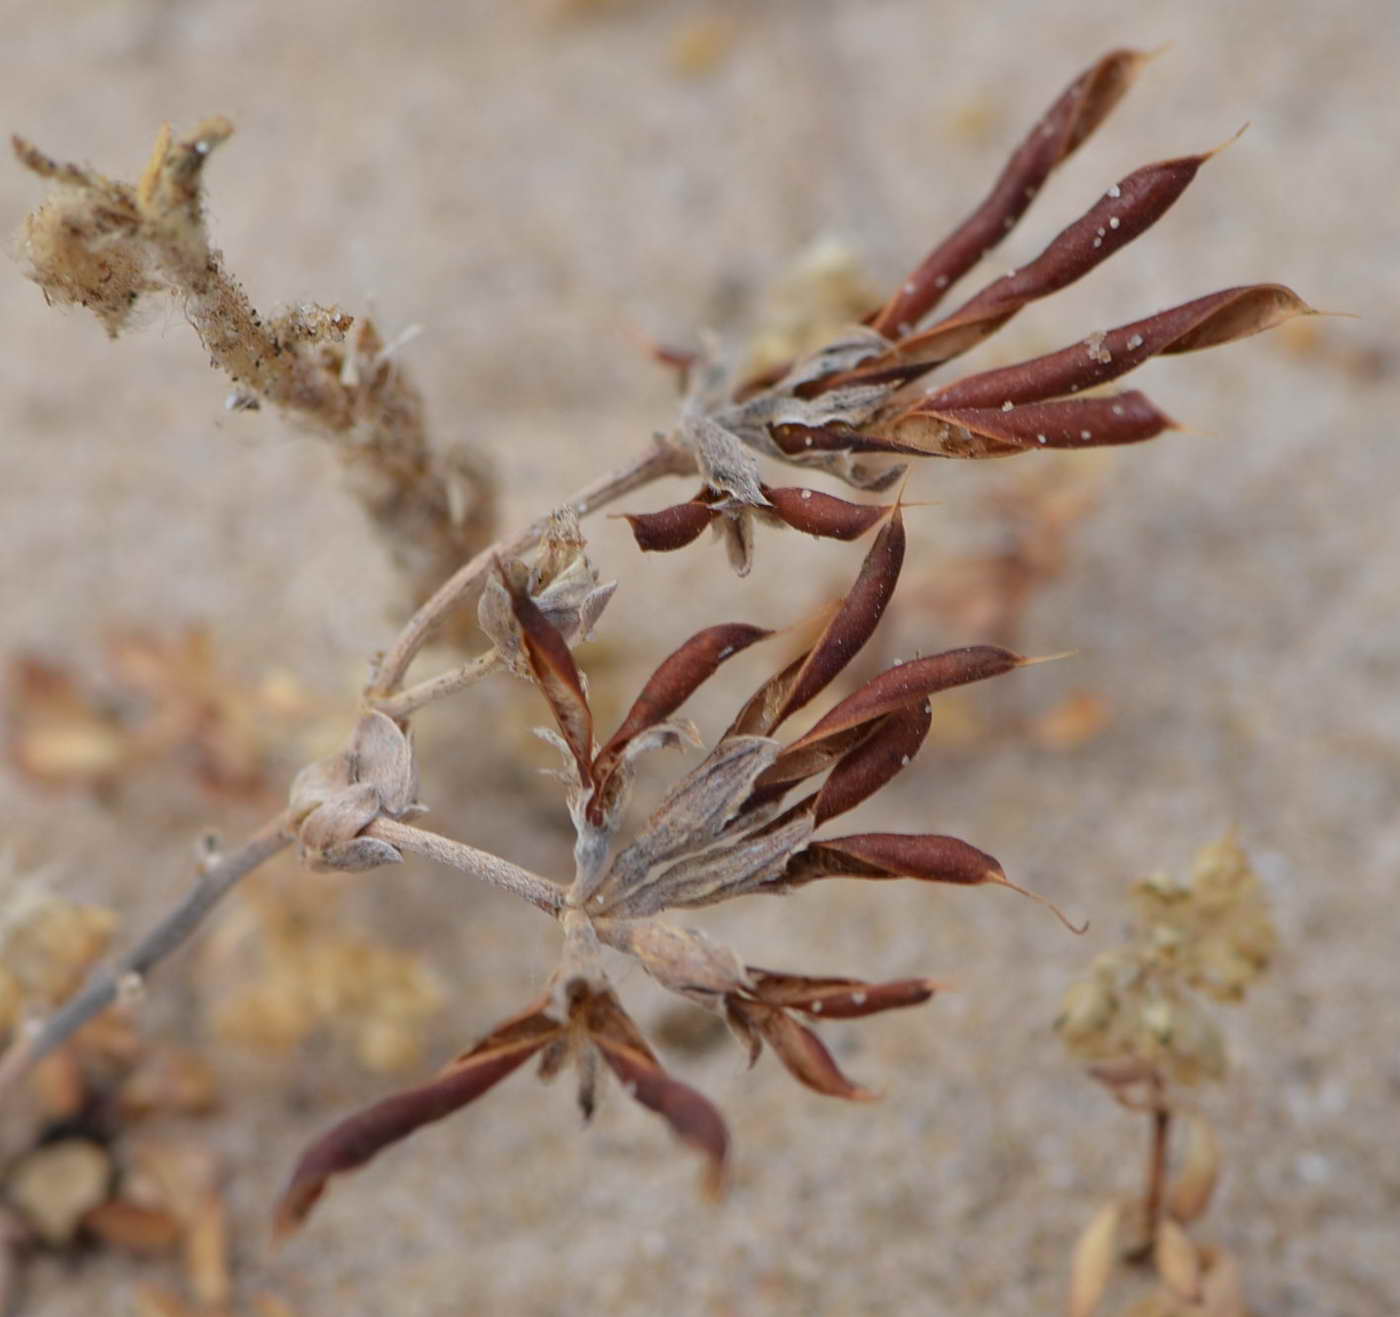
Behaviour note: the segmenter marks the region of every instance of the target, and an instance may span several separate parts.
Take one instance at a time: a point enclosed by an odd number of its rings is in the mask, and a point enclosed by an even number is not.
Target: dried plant
[[[1101,1208],[1079,1238],[1073,1265],[1070,1317],[1090,1317],[1098,1311],[1119,1259],[1152,1263],[1160,1285],[1130,1310],[1133,1317],[1246,1317],[1238,1265],[1223,1249],[1195,1244],[1184,1229],[1206,1213],[1222,1168],[1219,1141],[1211,1123],[1178,1095],[1180,1088],[1223,1079],[1227,1063],[1224,1037],[1199,997],[1236,1003],[1272,960],[1277,941],[1262,887],[1235,838],[1229,837],[1200,851],[1186,884],[1158,874],[1133,886],[1135,919],[1126,945],[1095,958],[1088,975],[1068,989],[1056,1027],[1073,1057],[1089,1063],[1088,1072],[1125,1108],[1146,1114],[1152,1126],[1144,1192],[1137,1202],[1112,1201]],[[1168,1179],[1172,1122],[1186,1126],[1185,1148],[1176,1177]]]
[[[860,491],[889,491],[915,456],[978,458],[1141,442],[1173,424],[1141,394],[1097,391],[1148,358],[1229,343],[1308,310],[1291,291],[1273,284],[1226,289],[1079,341],[1061,351],[924,390],[923,376],[988,337],[1023,307],[1077,280],[1159,220],[1211,153],[1152,163],[1113,185],[1033,261],[929,322],[948,289],[1014,226],[1050,174],[1096,129],[1126,90],[1144,57],[1117,50],[1078,77],[1029,133],[987,198],[882,306],[798,358],[755,373],[745,352],[707,343],[698,352],[663,354],[683,375],[684,395],[673,431],[517,535],[477,552],[431,593],[375,663],[361,713],[343,749],[298,774],[286,808],[237,849],[205,854],[193,889],[156,929],[44,1022],[22,1034],[0,1065],[0,1085],[23,1073],[185,940],[244,875],[293,843],[309,868],[357,872],[419,853],[514,893],[555,919],[563,933],[561,961],[539,997],[428,1081],[346,1118],[304,1152],[278,1209],[283,1230],[300,1225],[330,1180],[481,1095],[536,1056],[545,1077],[572,1065],[585,1115],[605,1070],[703,1156],[707,1187],[723,1186],[730,1144],[723,1120],[703,1096],[668,1073],[623,1007],[605,967],[605,948],[636,962],[663,987],[722,1016],[755,1061],[766,1043],[798,1081],[822,1094],[860,1100],[872,1094],[843,1073],[806,1020],[856,1017],[927,1001],[936,988],[927,978],[882,982],[764,970],[664,915],[835,877],[1014,887],[993,858],[965,842],[941,835],[885,833],[817,836],[817,830],[882,789],[912,760],[930,729],[930,696],[1020,668],[1029,661],[1001,646],[975,645],[895,664],[867,680],[794,735],[783,726],[814,704],[871,638],[895,591],[905,551],[900,500],[874,506],[762,480],[759,457],[839,478]],[[114,333],[126,324],[127,306],[159,286],[179,294],[198,333],[238,386],[335,434],[358,434],[371,454],[416,429],[417,401],[375,340],[342,344],[349,318],[318,307],[262,323],[206,243],[200,189],[206,157],[230,130],[215,120],[176,143],[165,134],[139,187],[117,184],[16,143],[23,164],[56,182],[57,194],[30,222],[26,243],[35,275],[50,298],[88,303]],[[613,593],[588,558],[579,519],[663,477],[700,475],[703,488],[689,501],[628,518],[642,549],[679,549],[713,525],[740,573],[749,571],[757,520],[846,541],[874,534],[860,571],[810,646],[741,702],[727,730],[639,828],[627,828],[627,803],[644,754],[698,739],[680,707],[731,656],[769,634],[748,622],[713,625],[692,635],[655,669],[616,730],[602,739],[571,646],[588,636]],[[422,827],[411,723],[417,712],[502,670],[535,685],[548,704],[575,843],[573,877],[559,883]],[[427,641],[475,595],[486,647],[460,666],[409,684],[409,668]],[[433,482],[428,501],[457,526],[451,496]],[[393,534],[414,545],[416,533],[389,515]]]

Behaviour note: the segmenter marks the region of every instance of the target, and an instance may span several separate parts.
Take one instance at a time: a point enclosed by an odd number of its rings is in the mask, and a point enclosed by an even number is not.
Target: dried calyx
[[[583,678],[560,628],[549,618],[551,576],[503,563],[487,596],[498,643],[524,670],[550,707],[576,834],[576,873],[557,910],[565,935],[562,964],[541,999],[493,1032],[427,1084],[383,1100],[332,1129],[303,1154],[283,1201],[278,1221],[285,1230],[301,1223],[330,1177],[356,1168],[386,1146],[470,1102],[537,1054],[546,1076],[571,1063],[578,1075],[580,1107],[590,1114],[599,1070],[611,1070],[638,1101],[664,1118],[680,1138],[703,1153],[709,1190],[723,1184],[729,1142],[722,1119],[704,1097],[666,1073],[619,1001],[602,967],[601,946],[625,953],[662,986],[724,1017],[754,1062],[766,1043],[798,1081],[822,1094],[858,1100],[874,1095],[845,1075],[806,1020],[856,1017],[924,1002],[936,989],[927,978],[873,984],[845,977],[812,977],[757,968],[699,933],[664,921],[662,915],[757,893],[781,893],[832,876],[1011,886],[994,858],[951,836],[870,833],[814,840],[815,830],[886,786],[916,755],[931,725],[929,698],[943,690],[1010,671],[1028,661],[1006,650],[981,645],[895,664],[837,703],[802,735],[784,740],[781,727],[826,689],[870,639],[893,594],[905,552],[900,508],[887,509],[861,570],[810,649],[754,690],[703,762],[679,780],[630,839],[621,837],[636,762],[646,750],[695,740],[694,728],[674,715],[725,660],[770,634],[742,622],[709,627],[691,637],[657,667],[610,738],[597,739]],[[374,713],[364,720],[351,753],[304,773],[297,790],[303,848],[314,863],[341,868],[375,862],[383,843],[359,834],[380,810],[396,817],[417,807],[407,737],[392,720]],[[577,632],[584,628],[577,601],[557,610]],[[590,599],[598,587],[580,584],[572,593]],[[787,796],[806,783],[811,789],[791,804]]]
[[[1248,337],[1310,310],[1290,289],[1272,283],[1224,289],[1114,329],[1095,332],[1055,353],[965,377],[941,388],[923,390],[922,377],[980,343],[1028,305],[1077,281],[1157,222],[1184,192],[1213,151],[1148,164],[1110,186],[1084,215],[1057,235],[1033,261],[989,283],[955,310],[925,324],[951,287],[1010,232],[1053,171],[1091,135],[1120,100],[1147,56],[1121,49],[1105,56],[1073,82],[1030,131],[981,205],[930,254],[886,304],[810,355],[754,380],[728,369],[708,345],[684,361],[688,389],[675,437],[695,455],[705,483],[689,502],[628,518],[642,550],[679,550],[713,525],[741,576],[750,570],[754,521],[782,524],[816,536],[852,538],[868,527],[881,511],[803,489],[771,489],[760,481],[757,455],[832,474],[857,489],[877,492],[893,485],[910,457],[990,458],[1046,449],[1073,449],[1134,443],[1154,437],[1175,424],[1139,391],[1105,394],[1097,390],[1154,356],[1194,351]]]

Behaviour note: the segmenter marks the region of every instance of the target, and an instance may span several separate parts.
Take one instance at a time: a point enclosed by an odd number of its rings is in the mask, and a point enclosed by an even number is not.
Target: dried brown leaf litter
[[[997,577],[996,639],[894,663],[851,684],[851,664],[871,643],[900,582],[907,547],[900,493],[876,504],[767,480],[765,461],[832,476],[865,493],[893,491],[915,457],[982,458],[1143,442],[1174,425],[1142,392],[1104,389],[1147,359],[1227,344],[1309,311],[1279,284],[1232,287],[1080,339],[1059,351],[929,387],[925,377],[990,336],[1022,309],[1081,279],[1164,217],[1212,153],[1153,162],[1112,184],[1034,259],[938,314],[950,290],[1020,220],[1051,173],[1095,131],[1128,88],[1144,56],[1115,50],[1076,79],[1028,134],[988,196],[884,303],[860,302],[848,325],[812,339],[795,330],[756,355],[711,342],[665,358],[682,374],[682,398],[671,430],[512,538],[489,544],[490,491],[469,459],[430,449],[420,397],[374,328],[331,307],[303,306],[263,321],[209,244],[203,216],[203,168],[232,128],[213,119],[178,141],[166,130],[140,183],[123,185],[15,142],[20,161],[55,188],[23,235],[30,273],[51,301],[86,305],[115,336],[145,297],[174,294],[243,408],[265,402],[335,441],[372,516],[406,564],[417,611],[381,652],[343,748],[297,773],[284,808],[240,848],[203,855],[189,894],[150,935],[15,1043],[0,1064],[0,1086],[26,1073],[182,942],[243,876],[288,847],[311,869],[356,872],[421,854],[518,895],[554,920],[562,933],[559,963],[537,998],[432,1077],[340,1121],[302,1153],[276,1213],[281,1232],[300,1226],[329,1185],[428,1124],[460,1110],[532,1062],[546,1078],[569,1068],[586,1118],[610,1076],[700,1158],[706,1190],[722,1191],[731,1159],[727,1125],[708,1099],[668,1071],[623,1006],[604,948],[725,1022],[754,1063],[767,1047],[799,1083],[819,1094],[863,1102],[875,1094],[844,1072],[814,1026],[922,1004],[936,993],[932,979],[873,980],[763,968],[678,921],[675,913],[836,878],[1018,888],[989,853],[940,832],[821,832],[894,781],[927,742],[936,696],[1026,667],[1008,641],[1029,584],[1059,570],[1064,527],[1083,511],[1083,497],[1045,514]],[[744,620],[704,626],[656,665],[614,730],[600,729],[576,647],[600,624],[617,583],[601,578],[579,525],[586,515],[670,475],[699,479],[690,500],[627,518],[642,550],[678,550],[712,528],[740,575],[752,570],[757,524],[868,546],[859,568],[805,650],[733,703],[730,725],[639,822],[628,809],[640,776],[660,772],[654,751],[702,745],[682,708],[734,656],[766,641],[771,630]],[[1062,1031],[1120,1097],[1146,1081],[1152,1111],[1163,1110],[1156,1086],[1218,1069],[1210,1029],[1173,982],[1228,998],[1267,956],[1267,937],[1226,880],[1151,909],[1154,956],[1177,947],[1172,965],[1106,964],[1066,1007]],[[537,690],[575,838],[573,875],[556,879],[422,827],[414,716],[497,673]],[[1213,1179],[1208,1137],[1197,1137],[1180,1181],[1156,1189],[1146,1217],[1162,1282],[1192,1304],[1227,1284],[1230,1260],[1194,1248],[1181,1228],[1205,1209]],[[59,678],[36,670],[25,679],[51,687],[49,720],[109,773],[123,743]],[[1094,1221],[1074,1260],[1074,1312],[1094,1310],[1126,1216],[1118,1206]],[[430,636],[449,625],[460,639],[472,599],[480,641],[460,666],[410,683],[409,670]],[[138,1237],[150,1224],[109,1211],[106,1230]],[[1151,1002],[1127,982],[1158,985]]]

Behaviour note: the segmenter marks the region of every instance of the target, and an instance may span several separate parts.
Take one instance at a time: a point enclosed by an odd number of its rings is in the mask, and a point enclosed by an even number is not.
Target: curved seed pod
[[[790,487],[772,488],[764,485],[764,492],[772,506],[771,512],[788,526],[814,536],[849,541],[860,538],[892,510],[889,506],[857,504],[811,489]]]
[[[824,388],[846,387],[877,379],[892,368],[920,367],[919,373],[962,354],[1010,320],[1020,309],[1077,281],[1153,225],[1173,205],[1214,151],[1157,162],[1141,167],[1115,184],[1080,218],[1060,232],[1033,262],[994,281],[954,312],[921,333],[900,341],[883,356],[824,382]]]
[[[1068,1307],[1069,1317],[1094,1317],[1102,1300],[1118,1258],[1117,1240],[1122,1211],[1119,1204],[1109,1204],[1099,1209],[1079,1237],[1072,1254],[1070,1295]]]
[[[823,878],[839,876],[868,879],[907,878],[969,886],[991,883],[1009,888],[1047,907],[1071,932],[1082,933],[1088,926],[1074,926],[1055,905],[1037,893],[1009,881],[996,859],[958,839],[941,835],[867,833],[813,842],[790,861],[780,886],[792,887]]]
[[[1194,1114],[1187,1117],[1187,1137],[1185,1153],[1179,1175],[1173,1181],[1167,1190],[1167,1207],[1172,1217],[1185,1225],[1199,1218],[1210,1204],[1220,1169],[1221,1151],[1212,1126],[1202,1117]]]
[[[1048,177],[1097,129],[1128,89],[1148,56],[1139,51],[1113,50],[1074,80],[1031,130],[1018,147],[985,201],[945,240],[930,253],[893,298],[873,318],[871,326],[889,338],[902,334],[937,305],[947,289],[1008,234],[1030,205]]]
[[[861,570],[833,617],[795,674],[777,710],[771,730],[815,697],[838,675],[871,637],[892,595],[902,566],[905,548],[905,536],[900,508],[896,504],[863,562]]]
[[[916,878],[920,880],[970,886],[988,882],[1005,884],[1007,880],[1000,864],[990,855],[954,837],[930,834],[918,835],[874,833],[814,841],[789,862],[784,882],[788,888],[831,877],[878,879]]]
[[[759,1037],[768,1043],[788,1071],[804,1085],[823,1095],[858,1101],[874,1100],[878,1095],[848,1079],[817,1035],[779,1008],[731,997],[728,1004],[731,1020],[743,1021],[735,1030],[748,1040]]]
[[[720,514],[713,508],[701,502],[693,500],[651,513],[625,514],[638,548],[645,552],[660,552],[675,551],[692,543]]]
[[[887,669],[835,706],[806,733],[782,753],[787,755],[924,700],[931,695],[957,686],[1003,674],[1033,661],[996,646],[969,646],[906,662]]]
[[[1311,309],[1291,290],[1277,283],[1227,288],[1087,338],[1061,350],[1009,366],[970,375],[930,394],[925,402],[930,411],[941,413],[950,408],[1002,408],[1007,402],[1017,406],[1086,390],[1124,375],[1152,356],[1184,353],[1221,345],[1268,330],[1298,315],[1311,314]]]
[[[430,1082],[386,1098],[338,1123],[304,1151],[278,1204],[275,1231],[283,1236],[303,1224],[331,1177],[358,1169],[384,1148],[405,1138],[426,1124],[439,1120],[475,1100],[564,1033],[562,1025],[545,1014],[546,1001],[540,1001],[499,1027]]]
[[[939,456],[975,459],[1006,456],[1035,449],[1076,449],[1142,442],[1177,426],[1138,390],[1115,395],[1061,400],[990,409],[958,409],[922,403],[890,421],[891,427],[905,439]]]
[[[878,725],[873,733],[840,759],[818,794],[815,802],[814,823],[818,825],[851,809],[881,789],[908,764],[921,747],[931,725],[932,715],[929,703],[924,701],[889,715]],[[783,762],[780,755],[775,768]]]
[[[592,785],[592,717],[579,672],[567,643],[522,587],[515,584],[498,560],[496,565],[498,577],[508,594],[513,615],[520,628],[523,645],[535,682],[548,702],[560,731],[575,760],[581,785],[585,790]]]
[[[1200,1295],[1201,1261],[1196,1248],[1179,1223],[1167,1216],[1157,1223],[1153,1252],[1154,1264],[1159,1275],[1167,1287],[1177,1296],[1188,1301],[1195,1301]]]
[[[910,979],[874,984],[847,978],[819,978],[768,971],[749,965],[747,973],[753,995],[766,1004],[800,1011],[811,1016],[832,1019],[857,1018],[872,1014],[921,1004],[933,997],[938,985],[927,979]]]
[[[703,1186],[710,1197],[720,1197],[725,1187],[729,1138],[727,1128],[718,1111],[702,1094],[668,1075],[663,1069],[636,1026],[610,990],[592,992],[575,1007],[575,1018],[581,1019],[591,1041],[632,1098],[665,1119],[676,1136],[706,1157]]]
[[[601,825],[607,802],[608,786],[633,739],[668,718],[730,657],[771,634],[767,629],[736,623],[714,626],[696,633],[663,661],[648,680],[618,728],[593,761],[593,778],[599,786],[588,808],[589,817],[597,825]]]

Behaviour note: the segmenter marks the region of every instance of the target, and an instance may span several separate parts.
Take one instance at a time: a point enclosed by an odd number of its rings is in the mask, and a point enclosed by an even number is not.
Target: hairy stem
[[[400,849],[420,854],[459,870],[528,901],[547,913],[558,915],[564,904],[564,892],[558,885],[493,854],[426,830],[381,816],[365,829],[363,835],[380,839]]]
[[[401,720],[431,702],[472,686],[497,669],[502,657],[494,647],[449,671],[425,680],[403,690],[396,695],[372,700],[373,707],[391,718]]]
[[[138,981],[187,940],[204,919],[241,879],[288,845],[291,840],[288,816],[282,813],[262,827],[237,850],[217,855],[205,864],[185,899],[136,945],[112,966],[96,971],[84,988],[35,1029],[20,1032],[0,1063],[0,1093],[117,999],[126,982]]]
[[[548,517],[539,518],[511,541],[498,541],[470,559],[429,598],[406,624],[380,662],[367,696],[377,708],[397,693],[412,660],[443,620],[489,569],[496,558],[510,558],[523,553],[539,542],[548,526]],[[674,441],[659,438],[644,454],[591,483],[565,502],[580,518],[666,475],[686,475],[695,469],[692,457]]]

